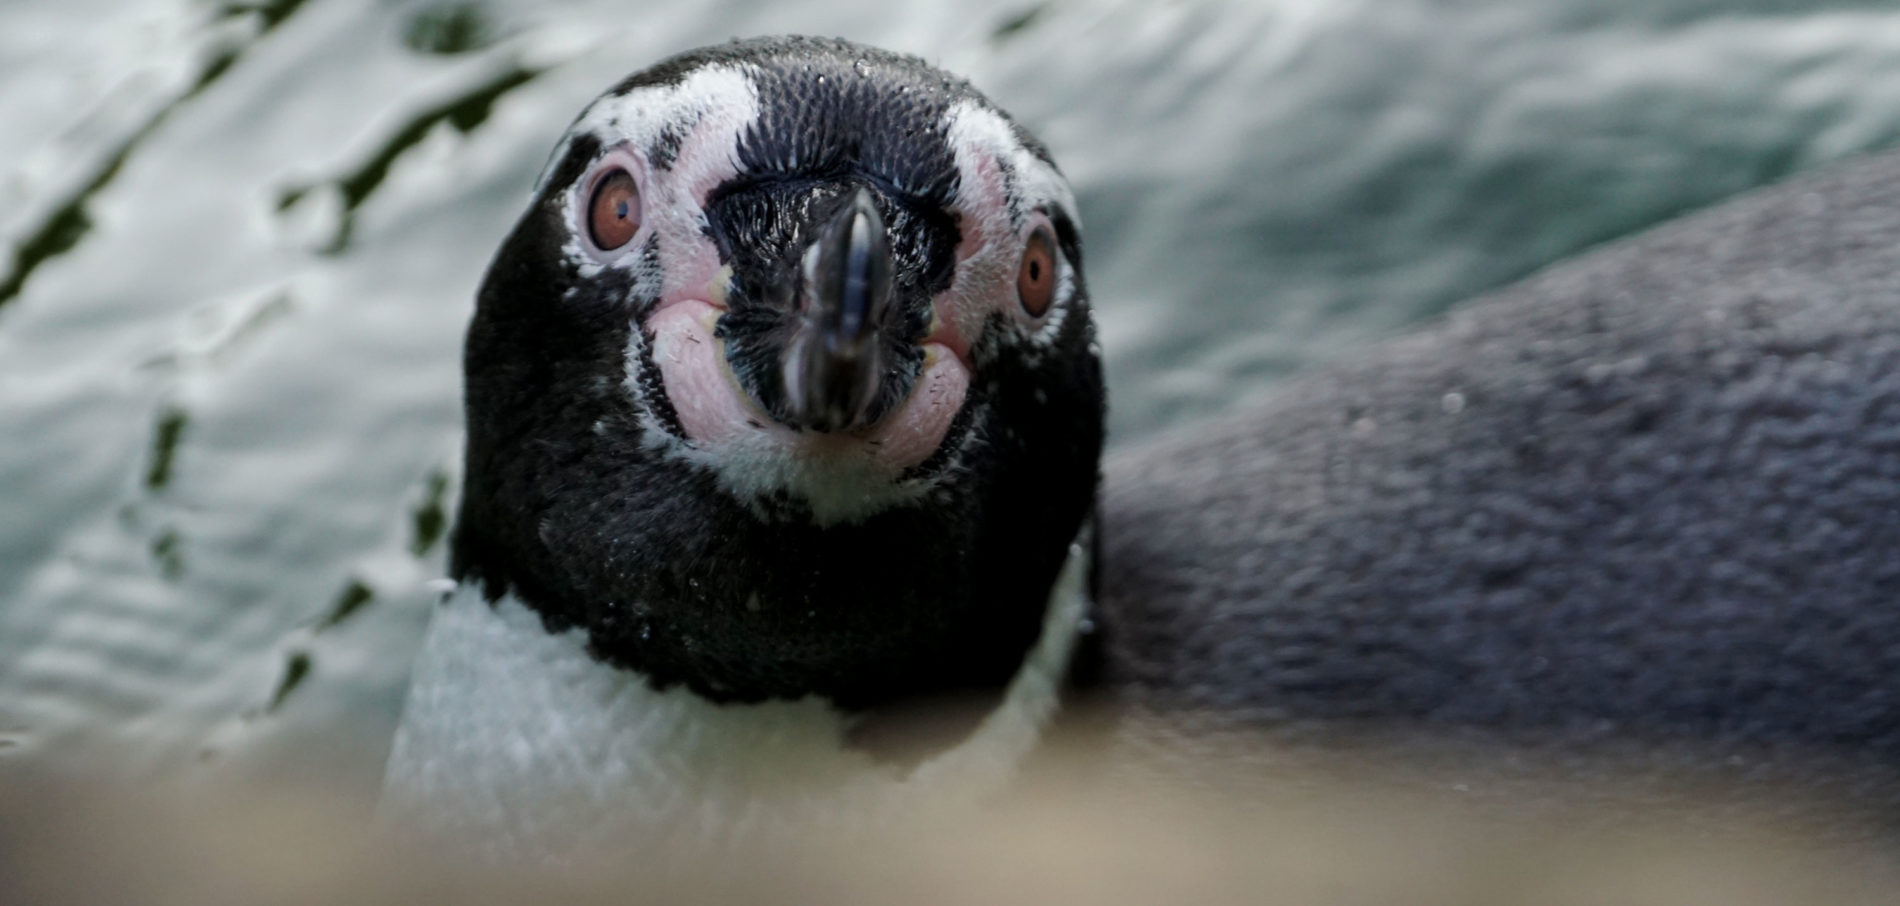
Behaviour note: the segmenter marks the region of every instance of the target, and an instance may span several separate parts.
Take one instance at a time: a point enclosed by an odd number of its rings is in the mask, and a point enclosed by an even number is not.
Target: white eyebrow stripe
[[[675,84],[632,88],[624,94],[601,96],[581,114],[537,180],[536,193],[542,191],[575,137],[589,134],[600,140],[603,151],[626,144],[643,154],[662,140],[668,130],[686,122],[695,124],[683,139],[672,170],[689,182],[700,182],[704,173],[680,173],[690,150],[712,150],[709,138],[730,136],[732,149],[745,129],[759,119],[760,103],[756,87],[744,67],[728,64],[710,64],[687,75]],[[699,155],[703,165],[709,155]]]
[[[1000,114],[975,99],[966,99],[954,104],[946,115],[946,136],[956,157],[962,178],[966,182],[979,175],[979,158],[983,155],[1002,161],[1007,171],[1005,180],[1012,180],[1026,211],[1039,207],[1057,209],[1072,222],[1079,224],[1073,193],[1066,179],[1022,142],[1012,124]]]
[[[716,256],[704,234],[704,205],[709,193],[738,174],[737,145],[746,130],[759,120],[760,104],[757,89],[744,67],[712,64],[691,73],[673,85],[640,87],[598,99],[577,120],[561,153],[576,136],[587,135],[599,140],[603,157],[621,147],[645,163],[649,150],[671,133],[679,140],[668,170],[645,165],[642,183],[644,230],[657,237],[659,256],[670,264],[664,270],[664,293],[700,292],[716,267]],[[563,208],[569,233],[562,252],[584,278],[599,274],[603,264],[582,247],[579,198],[569,198]],[[624,255],[617,266],[639,266],[638,259]],[[570,191],[580,192],[587,181],[580,179]],[[552,165],[542,179],[550,178]]]

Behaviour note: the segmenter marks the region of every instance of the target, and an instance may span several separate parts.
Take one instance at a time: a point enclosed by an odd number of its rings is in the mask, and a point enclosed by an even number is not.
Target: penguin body
[[[636,849],[733,845],[765,836],[820,830],[862,831],[924,810],[944,798],[989,796],[1005,788],[1057,707],[1077,632],[1089,602],[1086,592],[1087,554],[1079,545],[1052,594],[1044,632],[1005,691],[969,733],[912,765],[892,766],[865,749],[849,745],[854,716],[815,696],[747,703],[716,703],[680,685],[658,689],[643,675],[603,663],[590,652],[582,630],[549,633],[538,616],[511,595],[490,603],[472,585],[459,588],[435,615],[416,665],[400,735],[390,761],[382,810],[387,818],[454,839],[495,858],[591,856],[618,846]]]
[[[1108,638],[1107,681],[1117,697],[1154,713],[1195,714],[1201,730],[1243,728],[1294,747],[1355,737],[1531,745],[1560,766],[1598,748],[1686,750],[1685,768],[1734,763],[1733,779],[1779,773],[1819,782],[1842,760],[1885,767],[1884,807],[1900,805],[1890,774],[1900,761],[1900,156],[1890,155],[1758,193],[1591,254],[1460,308],[1442,323],[1290,384],[1254,408],[1111,455],[1106,468],[1101,616]]]

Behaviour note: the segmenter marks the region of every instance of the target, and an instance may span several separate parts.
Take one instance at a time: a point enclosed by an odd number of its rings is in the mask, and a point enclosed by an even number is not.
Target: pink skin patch
[[[839,475],[891,479],[928,458],[941,444],[966,395],[970,377],[966,347],[952,331],[940,329],[925,342],[926,366],[905,402],[878,423],[863,430],[830,434],[794,431],[771,420],[736,382],[713,330],[724,308],[710,300],[724,275],[714,246],[704,237],[699,215],[711,190],[734,175],[736,167],[729,157],[707,150],[728,147],[733,140],[704,121],[685,142],[673,169],[658,179],[636,152],[623,148],[610,152],[596,170],[619,166],[636,175],[647,218],[626,248],[636,248],[655,235],[665,264],[662,297],[645,325],[654,335],[653,356],[681,426],[694,445],[733,469],[798,470],[800,462]]]
[[[1047,319],[1030,316],[1020,305],[1017,286],[1027,236],[1038,228],[1049,228],[1049,219],[1042,211],[1033,212],[1020,228],[1011,220],[1002,171],[995,157],[980,148],[959,145],[955,151],[962,179],[960,184],[959,227],[962,234],[956,252],[957,263],[951,286],[933,300],[934,323],[928,342],[939,342],[952,350],[968,365],[971,360],[971,344],[993,314],[999,313],[1026,329],[1033,329]]]
[[[970,372],[964,361],[942,342],[926,342],[926,367],[901,407],[865,430],[827,434],[794,431],[770,419],[737,384],[726,363],[723,344],[712,335],[721,310],[704,299],[682,299],[664,304],[647,320],[654,337],[653,356],[682,427],[695,444],[711,452],[746,451],[756,455],[775,447],[798,458],[860,464],[891,478],[927,459],[940,445],[968,390]]]

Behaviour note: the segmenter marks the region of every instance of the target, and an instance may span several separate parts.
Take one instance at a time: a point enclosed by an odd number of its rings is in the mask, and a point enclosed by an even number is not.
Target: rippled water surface
[[[1768,181],[1900,140],[1900,5],[1867,3],[1541,0],[1263,0],[1251,3],[980,0],[955,4],[536,2],[13,0],[0,6],[0,759],[133,772],[322,773],[369,783],[379,768],[436,575],[459,466],[459,339],[481,271],[566,122],[602,87],[666,54],[732,36],[791,31],[839,35],[917,53],[966,75],[1045,138],[1076,185],[1109,362],[1116,442],[1166,430],[1581,249]]]

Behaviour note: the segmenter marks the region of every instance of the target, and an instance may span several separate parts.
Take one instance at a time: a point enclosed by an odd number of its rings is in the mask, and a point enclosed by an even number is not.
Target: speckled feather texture
[[[1527,742],[1566,756],[1634,740],[1686,746],[1743,777],[1801,773],[1799,753],[1900,767],[1900,156],[1888,156],[1756,194],[1579,259],[1462,308],[1441,325],[1292,383],[1259,406],[1119,453],[1106,464],[1102,620],[1108,636],[1105,677],[1120,696],[1202,731],[1263,730],[1287,744],[1369,735]],[[1900,807],[1900,785],[1885,784],[1878,807]]]

